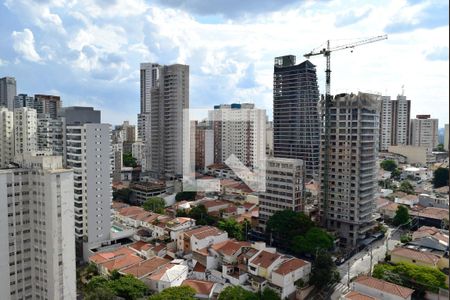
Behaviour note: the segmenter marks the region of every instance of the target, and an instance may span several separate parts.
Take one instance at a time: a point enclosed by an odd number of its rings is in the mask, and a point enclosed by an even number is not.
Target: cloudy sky
[[[379,93],[395,97],[403,91],[412,101],[412,114],[429,114],[440,119],[440,127],[449,120],[449,35],[448,0],[385,0],[363,1],[340,0],[322,1],[288,0],[75,0],[0,0],[0,76],[15,76],[18,83],[18,93],[51,93],[61,95],[65,105],[91,105],[102,110],[102,121],[115,124],[127,119],[135,123],[139,105],[139,62],[157,62],[161,64],[182,63],[190,65],[190,107],[209,108],[218,103],[252,102],[272,115],[272,82],[274,57],[287,54],[297,55],[297,61],[302,62],[302,55],[322,45],[329,39],[334,46],[352,42],[360,38],[388,34],[388,40],[356,48],[352,53],[346,50],[334,53],[332,57],[332,93],[364,91]],[[324,92],[324,57],[315,57],[311,60],[317,67],[321,92]]]

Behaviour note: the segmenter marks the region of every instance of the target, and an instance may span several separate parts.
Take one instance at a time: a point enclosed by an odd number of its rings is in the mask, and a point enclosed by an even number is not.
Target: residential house
[[[228,239],[228,233],[220,230],[218,228],[210,226],[203,226],[191,229],[184,232],[178,236],[177,247],[178,251],[181,251],[185,253],[190,253],[197,250],[207,247],[214,244],[222,242]]]
[[[152,290],[156,292],[160,292],[165,289],[171,287],[179,286],[186,280],[188,273],[188,268],[186,265],[178,264],[174,264],[170,263],[165,265],[152,274],[147,276],[143,280],[149,287]]]
[[[141,279],[151,274],[160,269],[166,265],[170,263],[170,261],[159,257],[154,257],[152,258],[151,258],[136,264],[128,267],[121,270],[120,273],[129,275],[133,275],[135,277],[139,279]]]
[[[194,297],[198,299],[213,299],[213,297],[214,291],[217,285],[217,283],[209,281],[188,279],[183,281],[182,286],[188,286],[192,288],[196,291],[196,293]]]
[[[288,297],[295,293],[296,289],[296,282],[301,279],[303,282],[307,282],[309,278],[309,274],[311,273],[311,263],[297,258],[291,258],[284,261],[274,269],[271,275],[271,283],[277,286],[277,290],[279,294],[281,299]]]
[[[248,270],[250,274],[262,277],[270,280],[270,275],[274,268],[281,263],[283,259],[282,255],[275,252],[269,252],[265,250],[261,250],[253,256],[248,262]]]
[[[411,295],[413,294],[414,290],[398,285],[382,280],[373,277],[363,276],[359,276],[353,281],[352,286],[352,290],[368,296],[376,298],[374,299],[393,300],[411,300]]]
[[[413,264],[422,266],[435,267],[441,269],[449,267],[449,262],[448,258],[442,257],[438,255],[425,251],[420,251],[412,249],[401,247],[397,247],[390,252],[391,258],[391,262],[395,263],[404,262],[408,262]]]

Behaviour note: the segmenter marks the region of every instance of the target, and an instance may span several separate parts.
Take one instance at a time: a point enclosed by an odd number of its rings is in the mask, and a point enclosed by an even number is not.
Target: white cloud
[[[12,34],[13,43],[13,47],[15,51],[23,56],[27,60],[34,62],[40,62],[42,59],[35,49],[35,43],[33,34],[31,30],[26,27],[23,32],[14,31]]]

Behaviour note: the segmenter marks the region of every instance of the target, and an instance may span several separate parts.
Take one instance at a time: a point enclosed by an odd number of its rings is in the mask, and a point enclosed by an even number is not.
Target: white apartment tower
[[[209,121],[213,124],[214,136],[214,163],[224,163],[232,154],[236,156],[241,163],[250,168],[253,169],[264,163],[266,150],[266,115],[265,110],[256,109],[253,103],[243,103],[241,104],[236,103],[230,104],[215,105],[214,110],[209,111]]]
[[[380,96],[366,93],[358,93],[358,95],[352,94],[344,94],[336,95],[332,101],[330,111],[330,123],[328,175],[328,183],[327,196],[325,195],[326,187],[324,180],[325,166],[326,144],[324,129],[322,129],[320,158],[321,168],[320,176],[321,190],[319,196],[321,218],[329,229],[334,230],[340,234],[341,243],[350,247],[355,246],[366,237],[366,233],[374,226],[375,197],[377,189],[377,167],[379,136]],[[324,115],[324,99],[320,103],[322,119]]]
[[[268,220],[272,215],[278,211],[284,210],[303,211],[304,207],[303,198],[304,200],[305,171],[304,162],[298,159],[280,158],[268,158],[266,165],[266,190],[259,195],[259,227],[264,231]]]
[[[49,156],[31,156],[27,154],[20,156],[21,161],[17,160],[19,167],[0,170],[0,236],[2,240],[0,244],[0,283],[1,299],[17,300],[22,299],[43,299],[56,300],[65,299],[69,300],[76,299],[76,276],[73,213],[73,170],[63,169],[61,157]]]
[[[35,109],[31,108],[24,107],[22,108],[18,108],[14,110],[14,123],[15,155],[20,155],[26,153],[31,153],[37,151],[37,113]]]
[[[163,178],[168,179],[181,177],[182,174],[183,158],[183,130],[182,126],[183,110],[189,107],[189,66],[179,64],[175,64],[167,66],[150,63],[141,63],[141,111],[138,117],[138,137],[146,144],[146,165],[143,169],[153,178]]]
[[[57,156],[64,156],[64,121],[60,118],[53,118],[48,114],[38,114],[37,125],[37,147],[39,151],[43,151],[51,154]]]
[[[405,145],[409,144],[410,132],[410,115],[411,101],[407,100],[406,96],[398,95],[396,100],[392,100],[390,96],[381,96],[380,123],[380,130],[379,147],[380,151],[387,151],[389,146],[401,145]]]
[[[438,119],[432,119],[430,115],[417,115],[416,118],[411,120],[411,145],[416,146],[426,147],[432,149],[436,148],[439,143],[438,138]]]
[[[379,140],[380,144],[379,147],[380,151],[387,151],[389,147],[392,143],[392,102],[390,96],[382,96],[381,99],[380,122],[380,136]]]
[[[11,111],[5,107],[0,107],[0,168],[6,168],[9,163],[13,161],[15,153],[14,148],[14,128],[13,115],[13,111]]]

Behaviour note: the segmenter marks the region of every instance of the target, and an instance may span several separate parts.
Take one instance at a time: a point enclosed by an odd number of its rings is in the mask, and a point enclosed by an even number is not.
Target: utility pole
[[[349,283],[350,285],[350,259],[347,263],[347,278],[348,276],[347,281],[347,287],[350,288]]]
[[[369,277],[373,276],[372,275],[372,271],[373,257],[373,251],[372,253],[373,248],[374,247],[370,246],[370,262]]]

